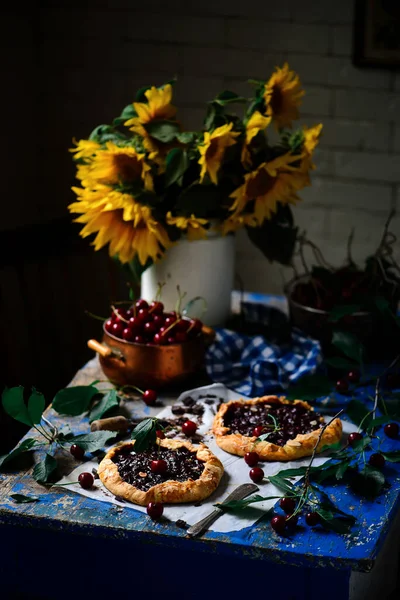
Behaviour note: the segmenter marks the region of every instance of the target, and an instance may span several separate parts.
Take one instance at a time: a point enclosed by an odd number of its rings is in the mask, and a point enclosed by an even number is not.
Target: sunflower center
[[[214,140],[211,140],[210,144],[206,152],[206,160],[212,160],[215,156],[217,154],[218,148],[218,140],[216,139],[212,139]]]
[[[278,86],[274,86],[273,88],[272,95],[270,100],[270,104],[273,114],[278,114],[280,113],[282,109],[283,99],[283,95],[280,87]]]
[[[247,196],[252,199],[262,196],[266,195],[274,186],[276,182],[276,178],[269,175],[265,169],[261,169],[257,174],[252,180],[250,180],[247,186]]]
[[[139,161],[135,157],[131,157],[123,154],[119,154],[114,157],[115,165],[122,180],[130,182],[139,179],[141,175],[141,167]]]

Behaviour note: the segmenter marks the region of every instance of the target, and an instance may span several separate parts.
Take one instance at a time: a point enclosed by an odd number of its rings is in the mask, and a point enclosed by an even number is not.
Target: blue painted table
[[[400,519],[400,464],[392,464],[384,469],[391,486],[376,501],[369,501],[355,495],[342,485],[331,486],[326,490],[339,507],[355,516],[357,521],[350,534],[342,535],[300,526],[292,537],[278,537],[271,529],[266,518],[250,527],[226,534],[209,532],[196,539],[191,539],[173,522],[153,522],[143,513],[92,500],[65,490],[43,488],[30,477],[31,469],[0,476],[0,549],[0,598],[65,599],[90,597],[97,598],[145,594],[149,597],[170,599],[183,595],[193,600],[220,598],[241,598],[245,595],[272,593],[278,599],[310,600],[394,598],[398,570]],[[99,378],[99,367],[96,358],[78,373],[72,384],[84,384]],[[41,501],[33,504],[14,504],[9,495],[16,492],[38,495]],[[89,430],[86,418],[75,417],[67,419],[75,433]],[[66,422],[49,408],[46,416],[58,426]],[[400,449],[400,441],[388,441],[391,449]],[[65,469],[72,468],[72,457],[65,458]]]

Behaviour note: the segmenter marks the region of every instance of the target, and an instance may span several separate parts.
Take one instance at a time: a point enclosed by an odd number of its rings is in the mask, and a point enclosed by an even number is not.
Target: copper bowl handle
[[[98,354],[104,358],[107,358],[116,357],[116,355],[111,348],[107,346],[102,344],[96,340],[95,339],[91,339],[87,342],[87,346],[91,349],[98,353]]]

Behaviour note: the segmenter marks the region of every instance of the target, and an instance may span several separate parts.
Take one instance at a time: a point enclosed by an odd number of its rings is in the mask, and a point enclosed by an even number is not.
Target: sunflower
[[[271,116],[274,122],[276,129],[281,129],[285,127],[291,127],[292,121],[299,118],[299,107],[305,92],[301,88],[300,79],[294,71],[290,71],[287,62],[282,68],[276,67],[276,71],[265,85],[264,98],[267,116]]]
[[[249,146],[254,137],[262,130],[263,130],[270,124],[272,116],[266,117],[262,115],[259,111],[255,111],[251,116],[246,125],[245,140],[242,148],[241,159],[244,166],[248,167],[250,164],[250,157]]]
[[[151,138],[144,125],[157,120],[170,120],[174,118],[176,114],[176,107],[171,104],[172,96],[172,87],[170,83],[163,87],[159,88],[153,86],[144,92],[148,103],[142,103],[134,102],[133,106],[138,116],[130,119],[123,124],[129,129],[143,138],[143,145],[150,154],[150,159],[160,162],[161,157],[159,155],[165,145],[163,143]]]
[[[121,263],[129,263],[136,255],[143,266],[150,257],[154,262],[161,257],[165,249],[172,245],[163,226],[155,221],[148,206],[144,206],[135,201],[132,196],[118,192],[107,186],[99,185],[95,189],[81,188],[72,188],[79,200],[68,207],[71,213],[77,213],[81,215],[74,221],[85,224],[80,233],[81,237],[86,237],[92,234],[96,234],[93,244],[96,251],[109,244],[109,256],[117,256]]]
[[[235,232],[240,229],[246,226],[253,227],[258,226],[258,223],[254,215],[255,214],[247,214],[243,213],[241,214],[237,213],[230,216],[222,223],[221,227],[221,231],[222,235],[227,235],[228,233]]]
[[[78,142],[74,139],[73,141],[77,147],[69,149],[70,153],[74,153],[74,160],[81,159],[89,159],[101,148],[100,144],[94,141],[90,140],[81,140]]]
[[[207,172],[208,173],[212,182],[216,185],[218,184],[217,175],[218,171],[220,168],[226,148],[235,144],[236,140],[234,139],[241,133],[231,131],[234,123],[230,123],[219,127],[212,132],[205,132],[203,143],[199,146],[200,158],[198,162],[201,166],[200,182],[202,182]]]
[[[244,184],[232,193],[230,197],[234,198],[234,202],[230,209],[235,217],[240,216],[243,210],[249,202],[255,200],[254,209],[254,215],[255,219],[259,225],[266,219],[270,218],[277,208],[277,203],[287,204],[289,203],[293,204],[300,200],[295,192],[305,186],[304,175],[297,169],[290,170],[290,163],[298,161],[299,157],[288,153],[268,162],[264,162],[255,170],[245,175],[245,180]]]
[[[145,155],[137,153],[134,147],[120,147],[108,140],[105,149],[99,149],[91,159],[89,166],[85,165],[79,165],[84,168],[78,168],[77,177],[82,180],[84,186],[89,186],[97,182],[107,184],[130,183],[143,180],[145,189],[153,192],[153,183],[150,165],[145,162]]]
[[[303,187],[311,185],[310,174],[311,169],[312,170],[316,168],[312,161],[313,153],[317,145],[318,145],[323,125],[319,124],[309,128],[305,126],[303,128],[303,136],[304,138],[302,148],[302,152],[299,157],[299,162],[287,166],[287,170],[290,171],[297,172],[297,177],[298,181],[303,176]]]
[[[187,236],[190,241],[202,239],[207,239],[207,231],[203,226],[208,224],[208,220],[196,217],[192,214],[190,217],[186,217],[182,216],[173,217],[171,212],[168,212],[166,216],[166,220],[169,225],[173,225],[182,230],[187,231]]]

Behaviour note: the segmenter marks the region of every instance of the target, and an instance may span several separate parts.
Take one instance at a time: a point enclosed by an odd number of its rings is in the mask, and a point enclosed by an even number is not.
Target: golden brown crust
[[[189,479],[183,482],[169,480],[151,487],[148,491],[143,491],[126,482],[121,478],[117,466],[111,459],[125,446],[134,446],[134,441],[122,443],[110,449],[99,465],[98,474],[104,486],[115,495],[142,506],[146,506],[149,502],[174,503],[195,502],[207,498],[217,487],[224,472],[223,465],[215,455],[203,444],[198,447],[193,446],[189,441],[162,439],[156,441],[162,447],[174,450],[184,446],[191,452],[195,452],[198,460],[204,462],[204,469],[199,479],[195,480]]]
[[[229,428],[224,425],[224,417],[230,406],[244,404],[250,405],[259,404],[299,404],[310,410],[314,410],[308,403],[301,400],[290,401],[282,397],[272,396],[265,396],[260,398],[230,401],[221,405],[214,419],[213,432],[218,446],[227,452],[243,457],[247,452],[256,451],[259,455],[261,460],[268,461],[287,461],[311,455],[321,432],[321,428],[306,434],[298,434],[293,440],[289,440],[283,447],[266,441],[256,442],[256,436],[248,437],[241,434],[231,434]],[[342,434],[342,421],[337,418],[326,427],[318,446],[317,452],[321,452],[326,447],[340,441]],[[321,416],[321,423],[325,422]]]

